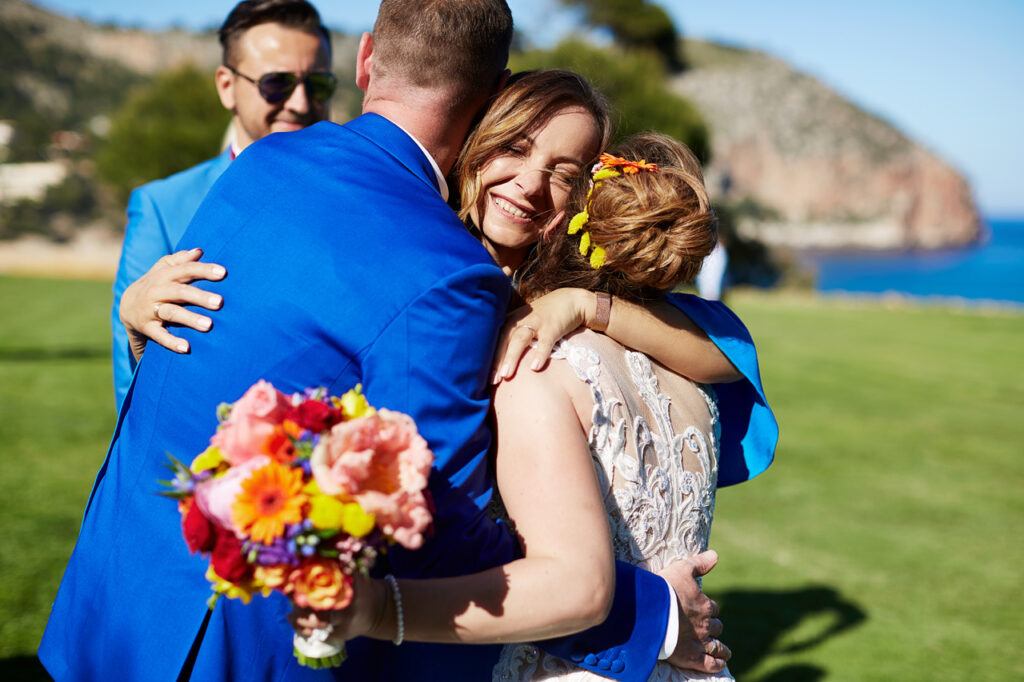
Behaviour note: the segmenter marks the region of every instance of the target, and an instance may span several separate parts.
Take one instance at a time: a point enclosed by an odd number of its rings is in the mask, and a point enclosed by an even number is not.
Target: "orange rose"
[[[312,558],[305,561],[297,568],[292,571],[289,577],[292,598],[297,605],[318,610],[343,609],[350,603],[353,595],[351,578],[343,572],[337,560],[322,558]]]

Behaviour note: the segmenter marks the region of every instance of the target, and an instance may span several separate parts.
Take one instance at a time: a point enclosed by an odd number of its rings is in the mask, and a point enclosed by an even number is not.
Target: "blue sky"
[[[668,10],[684,34],[762,49],[813,75],[947,159],[969,178],[982,211],[996,215],[1024,216],[1024,174],[1016,166],[1024,160],[1024,4],[1019,0],[835,0],[830,2],[802,0],[663,0],[660,4]],[[69,15],[149,28],[165,28],[175,24],[192,28],[218,26],[234,3],[229,0],[177,0],[172,3],[141,3],[136,0],[41,0],[44,6]],[[556,0],[509,0],[518,27],[533,40],[543,44],[574,28],[576,17],[558,7]],[[329,27],[350,32],[369,30],[379,3],[374,0],[314,0]]]

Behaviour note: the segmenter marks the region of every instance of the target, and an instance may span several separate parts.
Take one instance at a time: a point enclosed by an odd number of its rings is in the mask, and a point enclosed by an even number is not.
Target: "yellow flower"
[[[314,527],[321,530],[341,528],[344,509],[344,503],[332,496],[319,494],[310,498],[310,508],[308,516]]]
[[[604,248],[596,245],[590,257],[590,264],[593,269],[598,269],[605,264],[606,258],[606,252]]]
[[[568,234],[573,235],[580,231],[590,218],[586,210],[584,210],[576,214],[571,220],[568,227]]]
[[[190,465],[190,469],[192,473],[197,474],[205,470],[214,469],[224,462],[225,460],[219,449],[215,446],[209,446],[206,450],[195,457]]]
[[[364,511],[360,504],[354,502],[343,504],[343,506],[340,526],[345,532],[354,537],[360,538],[365,536],[373,530],[375,523],[375,514]]]
[[[251,600],[253,592],[242,585],[235,584],[220,577],[215,571],[211,565],[207,567],[206,578],[211,584],[213,591],[218,595],[223,594],[232,599],[241,599],[243,603],[248,604]]]
[[[618,177],[622,174],[614,168],[603,168],[592,175],[595,183],[607,178],[614,177]]]
[[[336,399],[336,406],[340,404],[346,419],[353,419],[375,413],[375,409],[371,407],[365,397],[361,392],[361,384],[357,384],[356,387],[346,392],[340,399]]]
[[[585,256],[588,252],[591,244],[591,239],[589,231],[583,233],[581,240],[579,249],[581,254]]]
[[[302,522],[302,508],[308,498],[301,491],[303,484],[303,470],[272,462],[253,472],[241,485],[242,489],[232,506],[232,519],[236,526],[246,532],[253,541],[268,545],[283,534],[286,525]]]

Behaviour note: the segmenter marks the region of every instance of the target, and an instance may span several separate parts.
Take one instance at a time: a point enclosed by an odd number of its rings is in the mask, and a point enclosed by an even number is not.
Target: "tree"
[[[212,74],[203,72],[190,64],[160,75],[153,81],[136,89],[113,116],[109,136],[97,154],[97,169],[102,179],[114,186],[123,200],[138,185],[188,168],[217,154],[231,115],[223,109],[215,90]]]
[[[615,42],[624,47],[650,50],[656,53],[671,72],[681,71],[685,65],[680,53],[678,32],[671,18],[663,8],[646,0],[561,0],[563,5],[581,10],[587,24],[609,30]]]
[[[512,55],[511,64],[514,71],[544,68],[563,68],[581,73],[609,98],[618,116],[616,137],[621,138],[637,132],[653,130],[669,135],[688,145],[703,163],[707,163],[710,154],[708,129],[701,115],[687,100],[665,89],[665,70],[657,58],[646,52],[625,50],[614,47],[599,48],[575,39],[568,39],[549,51],[538,50]]]

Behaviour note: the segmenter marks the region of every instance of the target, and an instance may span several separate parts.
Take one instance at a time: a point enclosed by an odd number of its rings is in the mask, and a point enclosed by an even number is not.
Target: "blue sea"
[[[911,252],[808,256],[806,260],[817,272],[817,289],[824,293],[884,294],[893,293],[917,297],[963,299],[967,302],[1001,302],[1024,306],[1024,219],[988,219],[986,223],[988,236],[981,244],[963,249],[934,252]]]

